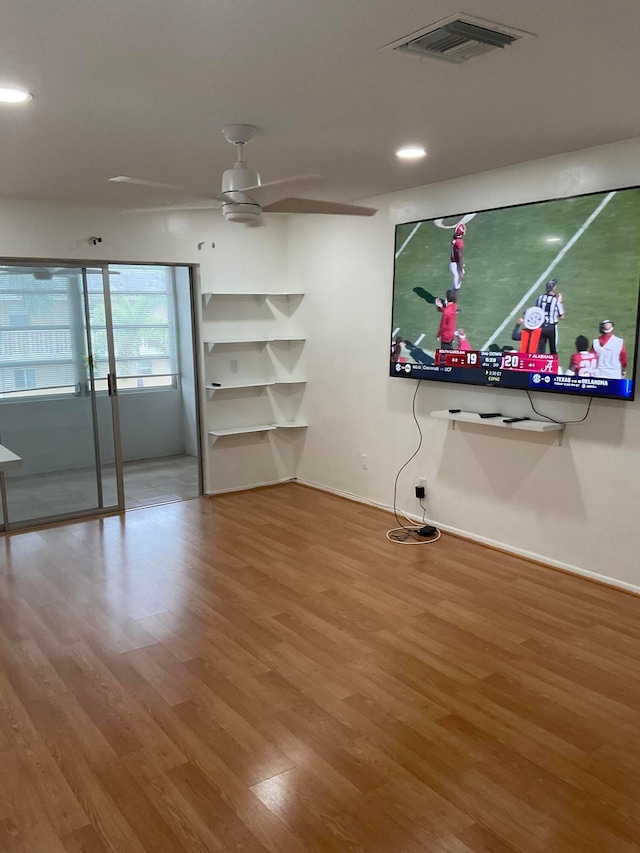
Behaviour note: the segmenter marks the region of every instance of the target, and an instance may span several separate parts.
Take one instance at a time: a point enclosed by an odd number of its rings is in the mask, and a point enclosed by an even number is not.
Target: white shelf
[[[305,428],[309,425],[304,422],[279,422],[275,424],[275,428],[282,429],[292,429]]]
[[[211,400],[216,392],[249,389],[259,389],[271,387],[301,385],[306,384],[306,380],[300,379],[278,379],[280,380],[262,381],[230,384],[226,384],[214,387],[210,385],[206,385],[207,397]]]
[[[285,337],[269,337],[233,339],[228,340],[204,341],[210,353],[216,345],[232,345],[253,344],[265,346],[270,343],[279,343],[302,342],[306,341],[305,337],[291,336]]]
[[[266,345],[270,339],[265,337],[263,338],[249,338],[226,340],[206,341],[204,342],[210,352],[217,345],[219,346],[230,345],[253,344]]]
[[[208,427],[208,452],[242,456],[248,447],[255,453],[272,454],[276,444],[296,444],[305,438],[301,430],[308,428],[300,409],[300,403],[307,380],[298,375],[303,371],[298,362],[307,338],[297,332],[301,327],[294,317],[305,294],[301,292],[229,290],[201,294],[203,309],[202,316],[207,328],[204,349],[211,366],[210,380],[206,386],[207,410],[214,422],[252,424],[247,426],[213,428],[210,420]],[[242,357],[241,371],[237,370],[238,365],[228,360]],[[224,441],[229,436],[240,436],[236,441]],[[214,379],[222,383],[215,386],[209,383]],[[267,437],[272,431],[276,436],[275,440]]]
[[[0,446],[0,471],[2,471],[20,468],[22,463],[22,458],[18,456],[7,448],[1,445]]]
[[[280,429],[297,429],[306,428],[308,424],[301,422],[280,422],[272,424],[256,425],[244,427],[228,428],[211,430],[207,433],[212,440],[212,444],[216,442],[218,438],[226,436],[231,436],[255,433],[263,433]]]
[[[256,425],[244,427],[227,428],[211,430],[208,432],[213,444],[219,438],[225,436],[231,436],[254,433],[262,433],[275,430],[276,426],[273,424],[266,424],[264,425]]]
[[[263,388],[275,384],[273,381],[257,381],[255,382],[228,384],[213,387],[210,385],[207,386],[207,391],[213,393],[221,391],[242,389]]]
[[[256,432],[261,432],[270,431],[276,429],[275,424],[266,424],[262,425],[255,425],[243,427],[226,428],[222,428],[209,431],[209,434],[213,436],[232,435]]]
[[[246,297],[266,300],[271,299],[275,299],[295,297],[300,298],[304,296],[304,292],[249,292],[228,291],[224,292],[203,292],[202,297],[205,308],[213,298],[244,298]]]
[[[295,379],[282,379],[263,381],[258,381],[230,384],[222,384],[217,386],[207,385],[206,390],[212,393],[228,390],[248,389],[255,388],[260,388],[284,385],[282,386],[306,384],[306,379]]]
[[[446,410],[430,412],[431,417],[450,421],[454,422],[462,422],[491,427],[499,427],[514,430],[540,432],[547,432],[560,431],[564,430],[565,424],[548,421],[534,420],[530,419],[513,423],[504,423],[504,418],[508,418],[509,414],[504,414],[499,417],[493,418],[481,418],[478,413],[461,411],[462,412],[453,413]]]

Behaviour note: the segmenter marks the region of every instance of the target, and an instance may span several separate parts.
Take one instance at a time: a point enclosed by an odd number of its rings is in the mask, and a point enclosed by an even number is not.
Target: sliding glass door
[[[193,281],[190,268],[155,265],[31,265],[0,261],[0,444],[22,458],[21,468],[0,472],[0,532],[58,520],[195,497],[203,492],[200,457]]]
[[[93,402],[97,456],[96,463],[100,493],[100,506],[104,509],[122,509],[124,505],[124,489],[120,431],[119,403],[114,340],[111,307],[111,274],[107,267],[96,269],[90,268],[84,270],[85,282],[84,293],[88,348],[90,355],[86,360],[90,391]]]
[[[201,494],[197,381],[194,344],[195,334],[193,286],[189,267],[140,264],[109,265],[110,313],[104,304],[99,280],[94,294],[90,275],[89,288],[95,369],[100,381],[98,388],[104,393],[108,372],[114,373],[118,391],[116,406],[120,428],[119,451],[123,462],[125,509],[191,498]],[[109,347],[106,335],[110,327],[113,334],[114,364],[108,364]]]
[[[30,266],[12,264],[0,267],[0,443],[22,458],[21,468],[4,474],[4,527],[10,529],[44,521],[118,509],[122,504],[113,467],[116,457],[117,419],[114,415],[114,398],[99,401],[93,360],[89,292],[89,271],[86,267]],[[103,301],[108,302],[108,276],[100,271],[100,289]]]
[[[118,438],[117,397],[97,394],[103,375],[96,370],[91,323],[92,298],[109,305],[109,279],[106,269],[92,270],[85,267],[33,266],[11,264],[0,267],[0,443],[22,458],[21,467],[3,473],[3,528],[12,529],[45,521],[120,509],[123,505],[123,486],[118,487],[117,452]],[[106,337],[107,363],[114,370],[112,333]]]

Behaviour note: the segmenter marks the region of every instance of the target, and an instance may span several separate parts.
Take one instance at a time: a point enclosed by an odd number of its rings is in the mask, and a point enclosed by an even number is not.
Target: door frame
[[[194,397],[198,471],[198,491],[201,496],[204,492],[204,446],[202,412],[202,371],[200,343],[201,316],[199,298],[200,288],[199,265],[187,262],[123,261],[100,259],[74,259],[13,257],[2,255],[0,259],[0,264],[29,267],[33,266],[78,268],[82,272],[84,300],[88,297],[87,270],[101,270],[105,297],[105,310],[108,342],[110,385],[109,395],[111,399],[116,463],[117,504],[107,508],[101,507],[15,522],[7,522],[7,499],[4,472],[0,471],[0,503],[3,511],[0,523],[0,535],[32,529],[48,525],[89,518],[115,515],[126,511],[118,394],[116,378],[115,351],[113,344],[113,331],[110,296],[109,267],[122,265],[131,266],[150,266],[174,268],[186,268],[188,273],[192,339],[192,351],[194,374],[196,381]],[[98,502],[102,503],[98,430],[95,387],[93,377],[93,365],[90,365],[92,412],[97,481],[100,493]],[[88,342],[90,344],[90,327],[87,316],[86,322]]]

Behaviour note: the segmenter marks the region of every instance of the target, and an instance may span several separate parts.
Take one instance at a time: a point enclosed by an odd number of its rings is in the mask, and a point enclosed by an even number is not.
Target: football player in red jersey
[[[461,221],[455,228],[453,237],[451,242],[449,267],[452,278],[451,288],[455,291],[459,290],[464,272],[464,238],[466,231],[466,225]]]
[[[575,341],[575,345],[576,351],[571,356],[567,374],[582,377],[591,377],[595,375],[598,360],[597,356],[593,351],[589,349],[589,341],[585,336],[579,335]]]
[[[464,329],[460,329],[455,332],[457,339],[457,349],[465,351],[471,351],[471,345],[467,338],[466,333]]]
[[[404,341],[401,337],[397,337],[392,343],[391,348],[391,363],[406,363],[406,359],[402,353]]]
[[[440,321],[439,327],[436,338],[440,340],[440,349],[455,349],[455,342],[456,320],[457,309],[455,301],[455,291],[451,290],[447,290],[445,299],[436,298],[435,303],[437,309],[442,315]]]

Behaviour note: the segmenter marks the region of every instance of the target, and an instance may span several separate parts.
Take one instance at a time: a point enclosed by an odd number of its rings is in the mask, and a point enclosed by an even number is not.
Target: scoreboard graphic
[[[559,371],[558,355],[538,354],[515,352],[490,352],[463,350],[437,349],[435,355],[435,364],[442,367],[482,368],[483,369],[520,371],[530,373],[538,372],[556,375]]]
[[[632,381],[626,378],[616,379],[567,375],[561,372],[557,355],[506,351],[485,351],[436,349],[432,360],[421,363],[397,362],[392,364],[392,370],[395,375],[418,379],[442,379],[474,385],[494,385],[512,388],[531,389],[540,389],[598,396],[610,396],[614,394],[621,398],[630,398],[632,394]]]

